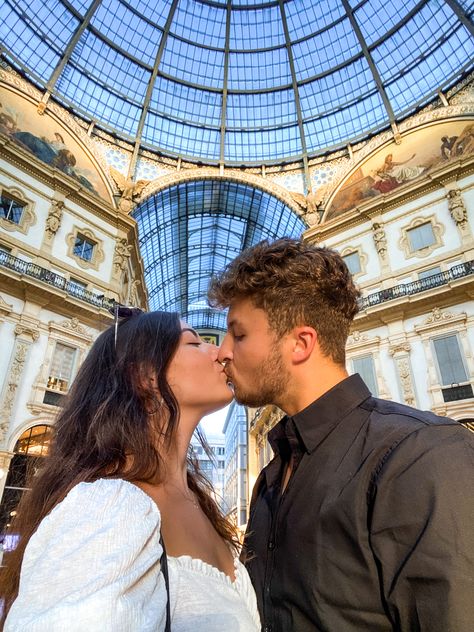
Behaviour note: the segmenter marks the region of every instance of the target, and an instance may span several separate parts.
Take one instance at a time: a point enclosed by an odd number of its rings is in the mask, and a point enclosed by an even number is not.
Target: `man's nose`
[[[232,347],[229,335],[227,334],[224,338],[222,343],[219,349],[218,358],[218,362],[225,363],[232,359],[233,355],[231,346]]]

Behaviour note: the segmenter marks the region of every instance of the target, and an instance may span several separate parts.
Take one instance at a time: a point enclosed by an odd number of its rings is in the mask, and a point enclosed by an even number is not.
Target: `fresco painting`
[[[438,166],[474,153],[474,121],[458,120],[426,127],[418,130],[404,137],[400,146],[393,143],[379,151],[353,172],[336,194],[331,204],[325,219],[329,220],[373,198],[390,192],[405,184],[420,178]]]
[[[0,91],[0,132],[6,135],[19,145],[31,152],[39,159],[75,179],[88,191],[110,201],[110,197],[103,181],[89,156],[69,132],[46,113],[42,115],[38,114],[35,105],[18,95],[3,88]]]

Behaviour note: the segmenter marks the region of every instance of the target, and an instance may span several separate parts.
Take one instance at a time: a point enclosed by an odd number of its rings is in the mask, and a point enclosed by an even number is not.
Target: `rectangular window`
[[[50,371],[47,387],[49,390],[58,391],[64,393],[68,391],[72,377],[74,367],[74,363],[77,349],[68,346],[58,342],[55,349]]]
[[[20,224],[21,219],[23,211],[26,205],[4,193],[2,193],[0,197],[0,217],[1,217],[11,222],[16,224]]]
[[[467,373],[464,364],[463,359],[456,334],[453,334],[438,338],[432,340],[434,347],[442,385],[447,386],[456,385],[468,381]]]
[[[427,278],[441,273],[441,267],[438,266],[422,271],[419,272],[418,275],[419,280],[422,280]]]
[[[351,274],[353,275],[361,272],[362,268],[361,267],[361,263],[360,258],[358,252],[354,252],[346,255],[343,258]]]
[[[412,252],[426,248],[436,243],[436,240],[431,222],[427,222],[414,228],[407,230],[408,240],[409,238],[410,249]]]
[[[96,244],[91,240],[87,238],[82,234],[78,233],[76,237],[73,252],[74,255],[87,261],[91,261],[92,259],[94,248]]]
[[[359,373],[369,389],[374,396],[378,396],[378,390],[373,356],[369,354],[369,355],[353,358],[352,361],[353,373]]]

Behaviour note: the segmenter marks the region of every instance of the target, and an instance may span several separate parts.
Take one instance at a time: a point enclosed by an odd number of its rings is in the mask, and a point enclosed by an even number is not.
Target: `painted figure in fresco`
[[[4,111],[0,111],[0,132],[5,134],[5,135],[9,136],[14,133],[17,129],[17,124],[15,118],[11,115]],[[3,105],[4,104],[0,103],[0,110],[3,110]]]
[[[452,151],[458,136],[453,136],[449,137],[444,135],[441,139],[442,143],[440,148],[441,156],[443,160],[447,160],[453,156]]]
[[[30,132],[19,129],[13,117],[5,113],[0,113],[0,131],[9,135],[18,144],[34,154],[38,158],[44,162],[56,168],[77,180],[83,187],[93,193],[98,194],[90,179],[83,174],[88,172],[77,167],[77,158],[67,146],[63,136],[58,132],[54,132],[54,139],[50,140],[44,137],[40,137]]]
[[[417,154],[413,154],[411,157],[404,161],[395,162],[393,159],[393,154],[391,153],[386,156],[383,166],[378,170],[378,174],[382,177],[386,175],[396,180],[399,185],[407,181],[415,178],[422,174],[425,169],[425,166],[407,166],[407,163],[411,161],[415,156]]]

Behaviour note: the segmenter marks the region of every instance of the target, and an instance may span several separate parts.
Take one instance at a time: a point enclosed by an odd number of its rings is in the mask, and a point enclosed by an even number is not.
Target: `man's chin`
[[[239,387],[234,384],[234,397],[237,402],[242,405],[252,408],[258,408],[272,403],[263,399],[262,399],[261,395],[253,393],[249,393],[241,390]]]

